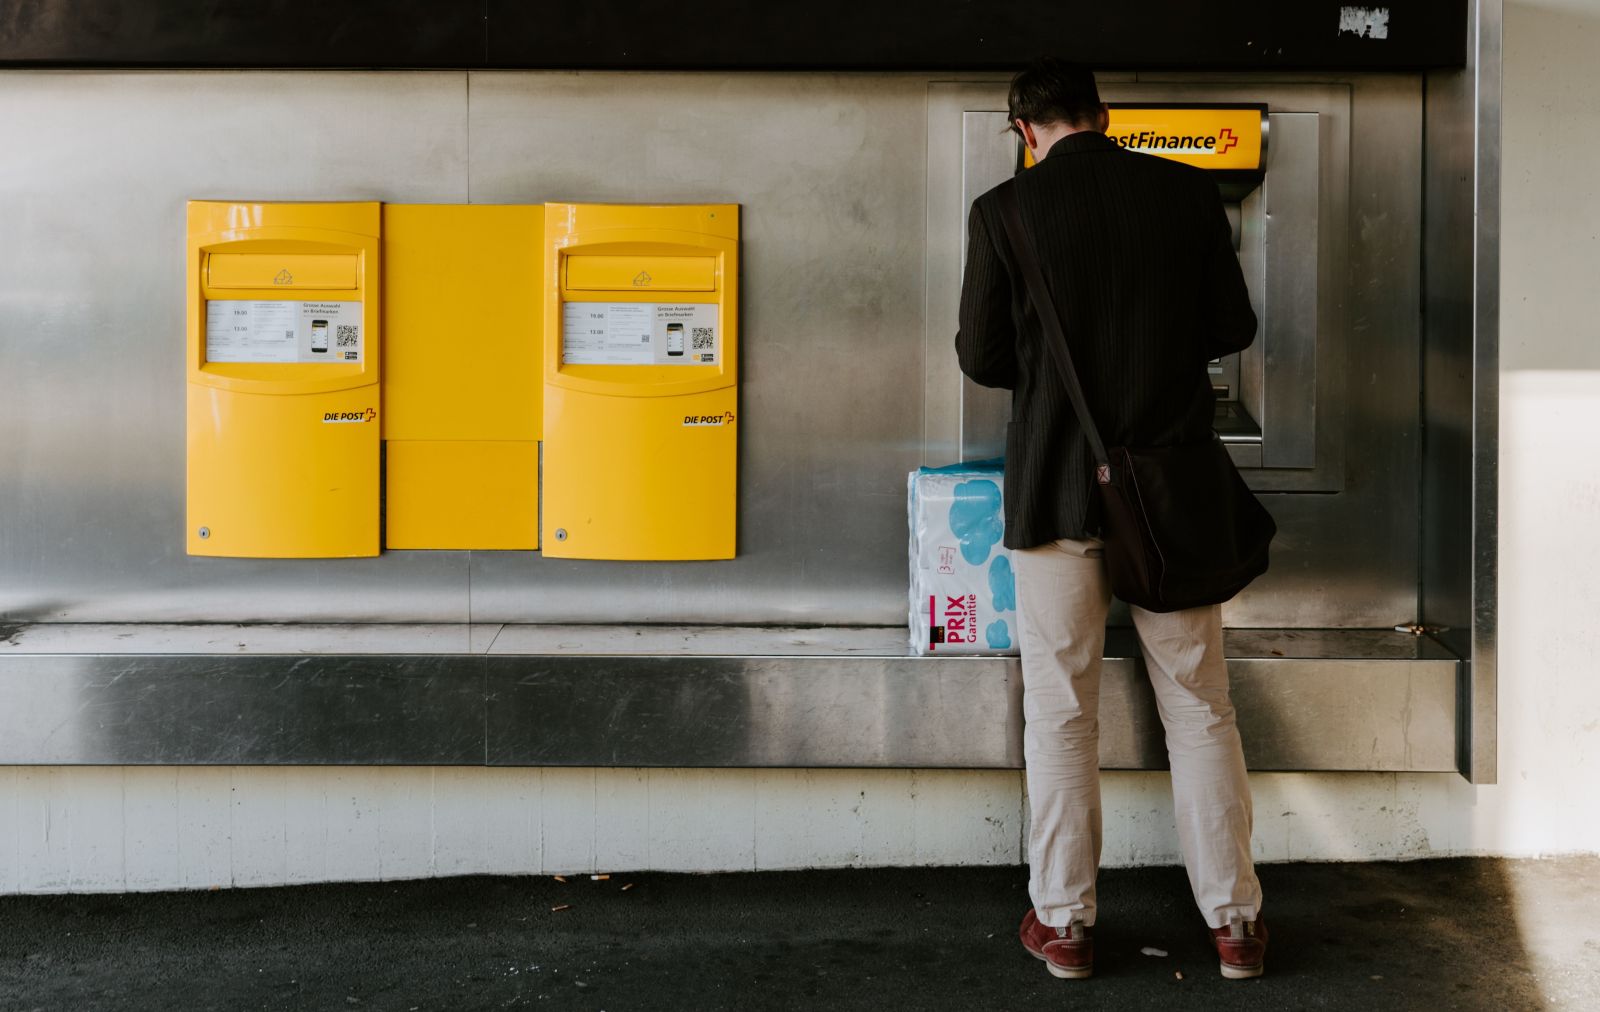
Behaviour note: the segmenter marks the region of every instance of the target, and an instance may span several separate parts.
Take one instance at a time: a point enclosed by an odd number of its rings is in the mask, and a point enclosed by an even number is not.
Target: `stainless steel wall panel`
[[[1318,410],[1329,411],[1325,390],[1342,399],[1340,383],[1319,382],[1318,355],[1330,366],[1338,360],[1337,352],[1318,340],[1322,312],[1319,272],[1320,151],[1320,116],[1315,113],[1272,113],[1267,177],[1262,186],[1261,267],[1272,263],[1272,270],[1263,270],[1262,297],[1266,307],[1255,368],[1251,371],[1260,389],[1257,419],[1263,430],[1261,467],[1270,468],[1326,468],[1333,476],[1328,490],[1337,491],[1343,485],[1343,453],[1319,461],[1317,433]],[[1330,451],[1343,442],[1322,441]]]
[[[967,222],[970,204],[963,202],[969,186],[964,160],[950,155],[963,149],[967,141],[966,109],[993,108],[996,83],[937,81],[927,86],[926,198],[926,232],[924,302],[924,353],[923,394],[925,419],[922,462],[936,466],[961,460],[964,431],[964,391],[972,387],[960,371],[953,345],[958,328],[958,298],[952,298],[951,284],[958,284],[963,272]]]
[[[1454,661],[1268,659],[1229,660],[1233,702],[1239,714],[1247,765],[1254,770],[1297,770],[1452,771],[1455,767],[1457,677],[1460,665]]]
[[[1003,417],[1004,394],[964,389],[952,347],[969,189],[960,158],[972,96],[1004,96],[1003,83],[932,83],[923,75],[536,73],[12,73],[0,77],[0,279],[0,622],[445,623],[440,629],[243,630],[233,645],[214,627],[189,659],[84,656],[90,638],[67,633],[50,659],[0,649],[0,751],[22,762],[485,762],[495,711],[535,722],[499,725],[502,757],[532,749],[552,763],[656,746],[597,705],[582,676],[612,680],[619,709],[652,721],[686,706],[716,717],[742,698],[746,725],[682,747],[742,763],[1015,765],[1014,662],[940,660],[932,668],[880,648],[881,630],[846,637],[786,628],[778,648],[744,651],[748,633],[652,630],[653,652],[678,654],[655,684],[607,657],[641,622],[880,626],[904,622],[906,470],[986,452],[984,418]],[[646,565],[547,561],[532,553],[391,552],[377,559],[325,561],[191,559],[183,554],[182,211],[187,197],[392,201],[737,200],[745,207],[740,557],[730,563]],[[1343,433],[1342,492],[1323,496],[1286,470],[1265,498],[1281,526],[1272,571],[1226,610],[1230,625],[1270,629],[1251,647],[1230,636],[1241,719],[1256,768],[1463,769],[1480,781],[1493,779],[1499,3],[1478,3],[1474,69],[1427,79],[1410,76],[1102,76],[1108,98],[1295,96],[1274,113],[1317,112],[1329,176],[1319,210],[1319,321],[1340,339],[1327,345],[1346,418],[1316,433],[1319,463]],[[1134,769],[1160,764],[1159,733],[1129,649],[1107,661],[1105,762]],[[1294,640],[1326,627],[1388,627],[1420,616],[1473,665],[1378,635],[1386,655]],[[568,631],[499,629],[499,622],[612,622],[602,653],[578,654],[560,701]],[[1463,732],[1446,735],[1432,717],[1459,701]],[[999,723],[997,736],[958,723],[975,706]],[[594,715],[585,738],[543,716]],[[100,630],[94,648],[118,652],[116,631]],[[1419,335],[1426,241],[1426,340]],[[785,736],[792,726],[836,751]],[[458,721],[475,706],[476,739]],[[323,654],[291,660],[261,650]]]
[[[1495,783],[1498,777],[1497,717],[1499,345],[1502,3],[1498,0],[1473,0],[1469,5],[1468,65],[1465,70],[1429,74],[1426,83],[1426,140],[1428,155],[1425,178],[1423,402],[1421,621],[1442,630],[1440,636],[1469,659],[1463,672],[1460,771],[1474,783]]]
[[[48,655],[10,653],[0,656],[0,764],[482,764],[484,758],[483,657],[429,656]]]
[[[637,74],[472,74],[472,200],[476,201],[737,201],[742,205],[739,556],[730,562],[682,564],[577,563],[515,553],[477,553],[472,558],[473,619],[517,622],[884,623],[905,621],[905,473],[923,462],[922,307],[924,217],[925,79],[889,76]]]
[[[916,75],[520,74],[423,74],[180,73],[66,74],[23,72],[0,76],[0,124],[5,150],[30,153],[0,164],[0,208],[10,229],[0,246],[0,363],[19,395],[0,400],[0,470],[0,617],[34,620],[888,624],[904,618],[904,471],[961,454],[961,381],[952,346],[964,219],[961,96],[996,93],[997,84],[933,84]],[[284,199],[357,197],[415,201],[664,200],[737,199],[745,206],[740,558],[729,563],[649,565],[559,562],[524,553],[391,552],[378,559],[308,562],[190,559],[182,554],[181,208],[183,198],[234,194]],[[1416,618],[1416,488],[1397,479],[1417,470],[1415,391],[1421,87],[1412,77],[1353,78],[1343,84],[1291,85],[1349,113],[1322,115],[1327,145],[1349,145],[1348,207],[1329,217],[1350,223],[1347,270],[1349,443],[1364,450],[1348,462],[1343,495],[1267,497],[1282,529],[1273,571],[1228,609],[1236,626],[1386,626]],[[1171,96],[1190,86],[1106,78],[1108,96]],[[1211,87],[1209,94],[1247,99],[1286,85],[1258,80]],[[948,127],[929,111],[953,101],[958,114]]]
[[[1019,148],[1016,136],[1008,131],[1007,112],[964,111],[962,117],[962,170],[961,207],[970,208],[976,199],[1015,172]],[[964,461],[1003,457],[1006,451],[1005,433],[1011,420],[1012,396],[1009,390],[983,387],[963,376],[960,386],[961,440],[958,459]],[[959,245],[963,268],[967,257],[967,221],[963,218]],[[943,356],[955,358],[951,346],[956,328],[947,333]],[[941,152],[939,157],[948,157],[948,152]]]
[[[188,558],[184,552],[184,200],[239,196],[263,199],[457,201],[466,199],[466,82],[463,74],[82,73],[10,72],[0,76],[0,370],[5,379],[0,416],[0,617],[75,621],[466,620],[466,556],[434,554],[320,562],[272,562]]]
[[[1005,659],[818,658],[518,658],[495,656],[489,660],[489,761],[491,765],[549,765],[981,768],[1013,768],[1021,765],[1020,668]]]
[[[707,626],[504,625],[488,650],[495,655],[529,655],[559,657],[592,656],[626,657],[637,656],[762,657],[841,656],[893,657],[908,653],[908,638],[904,627],[841,627]]]
[[[56,641],[49,629],[25,627],[0,642],[0,763],[360,764],[1018,768],[1021,764],[1021,681],[1016,658],[917,658],[904,655],[896,629],[809,633],[799,630],[661,630],[641,655],[639,645],[628,627],[506,628],[497,644],[475,637],[471,653],[288,655],[252,652],[292,645],[292,630],[276,630],[221,653],[147,653],[151,648],[194,647],[231,632],[227,626],[184,636],[174,629],[99,630],[115,653],[41,653]],[[1274,631],[1230,632],[1228,645],[1235,703],[1251,769],[1453,770],[1456,660],[1432,640],[1379,631]],[[1101,710],[1101,764],[1108,769],[1156,769],[1166,765],[1163,733],[1133,636],[1114,630],[1107,643]],[[371,631],[320,628],[310,635],[317,645],[372,651]],[[434,626],[423,639],[396,643],[434,648],[450,637],[448,628]]]
[[[1469,740],[1460,751],[1462,772],[1474,783],[1495,783],[1498,778],[1498,666],[1499,538],[1500,312],[1502,140],[1502,0],[1474,0],[1472,67],[1475,73],[1474,114],[1476,156],[1474,160],[1475,212],[1473,280],[1473,366],[1471,491],[1473,507],[1471,551],[1472,590],[1469,718],[1463,736]]]
[[[487,653],[505,628],[499,625],[431,624],[247,624],[73,623],[0,625],[0,654],[235,655],[398,655]]]
[[[1,246],[0,321],[9,335],[0,362],[25,393],[1,406],[0,464],[19,479],[0,488],[0,507],[17,519],[0,532],[0,615],[28,620],[463,621],[497,614],[527,620],[892,622],[903,617],[904,472],[922,462],[921,335],[925,78],[869,76],[475,74],[469,118],[467,77],[459,74],[17,74],[0,79],[0,107],[8,150],[33,153],[6,166],[3,212],[16,226]],[[545,561],[533,555],[391,552],[378,559],[320,563],[189,559],[182,554],[181,212],[183,198],[237,194],[272,199],[374,198],[415,201],[587,199],[652,200],[736,199],[744,203],[745,333],[740,560],[724,565],[630,566]],[[127,148],[118,160],[93,155],[107,146]]]

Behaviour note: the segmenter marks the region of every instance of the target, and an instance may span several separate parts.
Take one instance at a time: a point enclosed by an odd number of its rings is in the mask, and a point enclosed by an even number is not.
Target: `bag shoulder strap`
[[[1097,427],[1091,417],[1070,353],[1065,334],[1030,237],[1023,222],[1013,179],[1009,179],[996,188],[1004,228],[1014,260],[1022,274],[1028,294],[1043,327],[1043,338],[1062,380],[1100,471],[1100,482],[1109,481],[1109,458]]]

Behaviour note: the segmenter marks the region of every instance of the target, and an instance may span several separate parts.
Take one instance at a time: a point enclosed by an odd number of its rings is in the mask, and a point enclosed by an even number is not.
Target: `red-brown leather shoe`
[[[1092,929],[1075,920],[1070,927],[1055,928],[1042,924],[1038,919],[1035,911],[1030,908],[1023,920],[1018,934],[1023,945],[1031,955],[1045,962],[1048,971],[1055,977],[1066,979],[1079,979],[1091,976],[1093,968],[1093,952]]]
[[[1256,920],[1250,922],[1237,917],[1224,927],[1210,929],[1215,947],[1219,955],[1221,974],[1228,979],[1245,979],[1261,976],[1264,971],[1264,954],[1268,939],[1267,927],[1259,914]]]

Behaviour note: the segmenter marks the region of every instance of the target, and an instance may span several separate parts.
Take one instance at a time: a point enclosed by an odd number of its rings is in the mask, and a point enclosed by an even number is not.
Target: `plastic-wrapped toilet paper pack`
[[[1018,654],[1016,587],[1009,550],[1003,547],[1002,461],[994,460],[915,470],[907,479],[910,538],[910,642],[916,654]]]

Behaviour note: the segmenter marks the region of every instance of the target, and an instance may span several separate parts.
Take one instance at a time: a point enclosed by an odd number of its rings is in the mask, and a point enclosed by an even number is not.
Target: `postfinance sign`
[[[1111,105],[1107,136],[1124,149],[1159,156],[1214,171],[1260,171],[1264,156],[1262,123],[1265,113],[1263,106],[1172,107]]]

